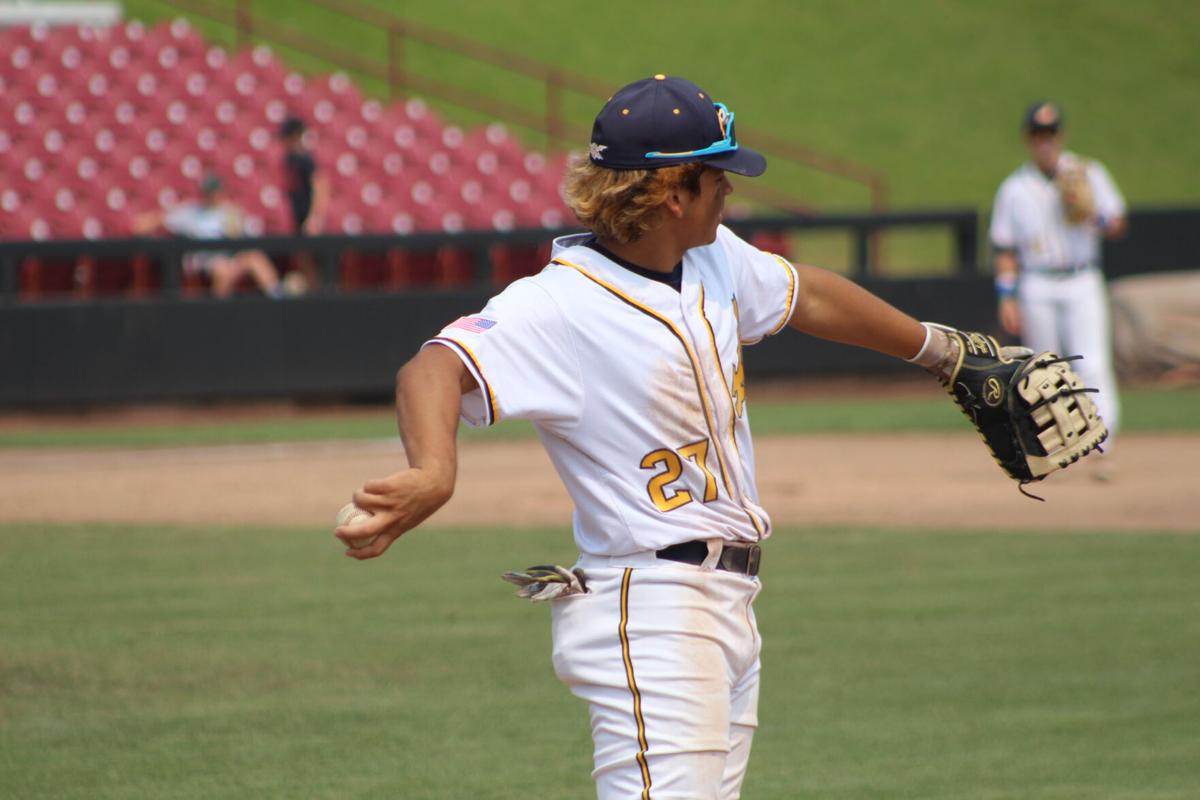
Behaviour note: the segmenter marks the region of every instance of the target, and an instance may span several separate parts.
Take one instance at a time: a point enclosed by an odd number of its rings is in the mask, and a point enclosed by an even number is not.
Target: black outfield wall
[[[278,302],[256,297],[219,302],[208,300],[162,300],[13,305],[0,313],[0,406],[19,407],[165,401],[270,398],[385,398],[390,395],[396,369],[448,321],[484,306],[489,290],[443,293],[335,295]],[[865,281],[866,287],[916,316],[971,328],[993,326],[991,281],[981,276],[907,281]],[[875,371],[908,366],[882,356],[805,337],[790,330],[747,350],[747,367],[754,376]]]
[[[226,243],[156,241],[80,243],[0,242],[0,407],[40,407],[112,403],[267,398],[384,398],[390,395],[396,368],[447,321],[481,308],[490,292],[485,249],[499,241],[519,245],[545,241],[548,231],[525,231],[500,234],[338,237],[242,240],[266,248],[315,248],[326,255],[332,285],[336,284],[336,254],[342,249],[458,246],[478,249],[480,288],[442,293],[424,291],[405,294],[323,294],[284,302],[249,296],[225,302],[167,295],[145,300],[112,299],[83,302],[19,302],[16,290],[18,266],[25,257],[64,255],[91,248],[97,256],[144,251],[178,260],[184,249],[224,247]],[[860,251],[855,277],[862,285],[918,318],[996,333],[991,277],[978,272],[975,212],[950,211],[812,218],[795,217],[738,222],[743,233],[796,228],[843,228],[854,232]],[[1129,237],[1105,245],[1105,272],[1111,277],[1165,270],[1200,268],[1200,208],[1133,209]],[[940,225],[954,232],[960,268],[953,277],[910,280],[884,280],[867,276],[866,252],[872,231],[904,225]],[[821,374],[910,369],[900,361],[786,332],[747,350],[747,368],[755,376]]]

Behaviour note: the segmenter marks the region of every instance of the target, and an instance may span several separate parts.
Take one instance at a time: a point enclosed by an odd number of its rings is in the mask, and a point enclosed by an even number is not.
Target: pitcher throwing
[[[805,333],[909,359],[950,379],[964,369],[964,348],[971,349],[972,369],[997,357],[974,346],[985,338],[922,324],[838,275],[758,250],[720,224],[725,198],[733,190],[726,173],[754,177],[766,170],[763,156],[737,143],[733,110],[687,80],[659,75],[624,86],[598,113],[588,155],[571,166],[566,183],[567,201],[588,232],[556,240],[551,263],[538,275],[512,283],[477,314],[451,322],[400,370],[397,381],[397,414],[409,468],[363,486],[353,501],[376,515],[357,527],[336,529],[343,542],[379,533],[373,544],[346,553],[357,560],[376,557],[451,498],[456,474],[455,430],[459,418],[476,427],[511,418],[531,420],[574,503],[573,534],[581,555],[573,569],[548,565],[510,574],[524,596],[552,601],[554,667],[561,681],[588,704],[594,744],[594,778],[599,798],[737,798],[740,794],[757,722],[760,641],[752,605],[759,589],[760,546],[772,533],[770,516],[759,504],[745,386],[743,349],[790,326]]]

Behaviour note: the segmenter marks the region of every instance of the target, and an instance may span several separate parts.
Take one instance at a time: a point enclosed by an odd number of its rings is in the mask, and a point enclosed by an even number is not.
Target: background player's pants
[[[1109,307],[1104,277],[1098,269],[1090,269],[1073,275],[1058,277],[1029,270],[1022,272],[1019,289],[1019,298],[1024,327],[1022,343],[1038,352],[1051,351],[1064,355],[1084,355],[1083,359],[1070,364],[1087,386],[1099,389],[1099,393],[1091,396],[1110,433],[1115,433],[1119,423],[1119,400],[1113,366]]]
[[[580,557],[590,592],[553,602],[553,654],[555,671],[573,693],[589,703],[594,749],[594,776],[600,800],[640,798],[706,800],[739,798],[757,719],[760,641],[751,604],[761,587],[757,579],[658,559],[651,553],[625,557]]]

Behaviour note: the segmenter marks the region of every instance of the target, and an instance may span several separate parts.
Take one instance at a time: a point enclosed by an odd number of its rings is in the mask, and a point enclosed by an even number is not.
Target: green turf
[[[196,424],[98,427],[92,428],[50,428],[39,431],[0,431],[0,448],[33,447],[159,447],[205,445],[254,444],[280,442],[298,442],[324,440],[393,438],[397,436],[396,422],[390,411],[382,408],[377,414],[369,416],[351,415],[313,419],[238,421],[225,424]],[[521,422],[513,422],[480,431],[462,426],[460,437],[467,440],[486,439],[524,438],[534,435],[531,426]]]
[[[988,208],[1000,180],[1024,158],[1017,132],[1022,111],[1035,98],[1054,97],[1064,104],[1073,145],[1105,162],[1134,203],[1196,202],[1200,165],[1200,52],[1193,33],[1200,28],[1200,4],[1187,0],[1051,0],[1012,0],[998,4],[967,0],[858,0],[742,0],[734,6],[724,0],[611,0],[605,3],[467,0],[449,6],[439,0],[369,1],[410,19],[596,78],[614,87],[658,71],[689,76],[731,104],[750,144],[756,129],[878,168],[891,180],[891,202],[901,207],[959,204]],[[533,125],[541,124],[544,91],[540,83],[411,43],[407,51],[409,68],[524,107]],[[262,16],[316,33],[320,39],[380,60],[387,54],[383,30],[352,23],[314,5],[294,0],[253,0]],[[763,181],[800,192],[816,208],[865,208],[868,196],[860,186],[775,161]],[[126,14],[148,20],[178,15],[178,8],[156,0],[126,0]],[[590,125],[596,99],[567,96],[567,108],[578,122]],[[309,71],[330,71],[330,65],[287,51],[290,61]],[[456,119],[477,123],[476,118],[435,101],[438,109]],[[207,25],[208,34],[233,42],[228,29]]]
[[[384,559],[365,565],[344,558],[326,530],[5,525],[0,533],[0,786],[13,798],[437,798],[592,797],[586,713],[552,675],[546,609],[516,601],[496,574],[505,568],[573,557],[566,530],[414,532]],[[970,534],[823,529],[778,531],[767,549],[758,615],[765,642],[761,724],[744,796],[760,800],[808,798],[1189,798],[1200,783],[1195,721],[1200,713],[1199,535]]]
[[[382,408],[378,414],[289,420],[238,421],[225,424],[186,424],[168,426],[69,428],[0,432],[0,448],[45,447],[145,447],[242,444],[325,440],[389,438],[397,435],[391,412]],[[871,399],[808,399],[787,403],[775,401],[751,404],[752,428],[759,435],[818,433],[862,433],[904,431],[965,431],[969,429],[954,405],[933,385],[927,398]],[[1194,410],[1200,405],[1200,388],[1178,389],[1139,389],[1122,392],[1124,431],[1197,431],[1200,425]],[[510,421],[489,429],[459,428],[463,440],[489,440],[533,437],[532,427],[523,421]]]

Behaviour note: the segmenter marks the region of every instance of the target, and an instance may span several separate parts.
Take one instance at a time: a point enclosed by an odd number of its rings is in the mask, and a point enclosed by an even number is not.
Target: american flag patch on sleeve
[[[447,326],[447,329],[460,329],[475,333],[483,333],[495,326],[497,321],[478,316],[469,316],[465,317],[461,317]]]

